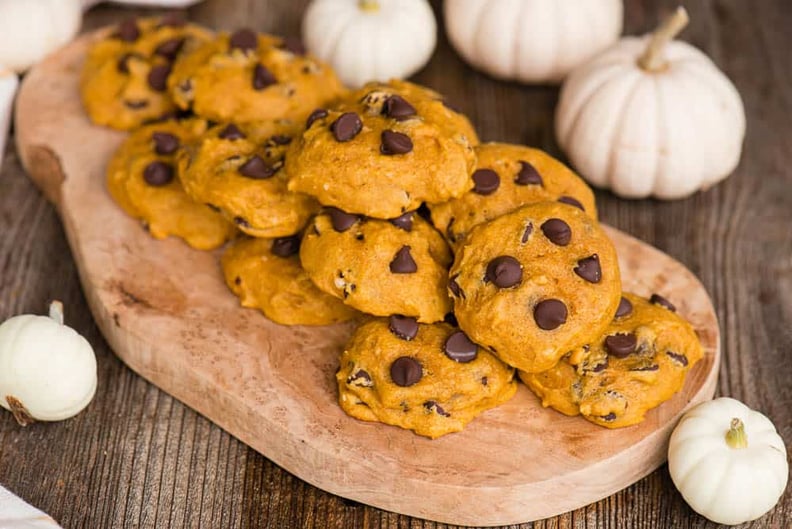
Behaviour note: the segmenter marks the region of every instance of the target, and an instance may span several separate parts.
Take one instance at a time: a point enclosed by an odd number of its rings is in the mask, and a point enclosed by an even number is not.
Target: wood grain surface
[[[66,303],[67,321],[90,339],[99,354],[100,386],[95,402],[74,421],[19,429],[8,414],[0,415],[0,482],[61,520],[65,527],[386,527],[438,529],[447,526],[384,512],[327,494],[298,480],[130,372],[113,356],[92,322],[58,218],[21,171],[12,147],[5,156],[0,182],[0,317],[45,309],[48,300],[57,297]],[[720,373],[719,392],[742,400],[773,418],[785,440],[792,438],[792,390],[788,381],[792,371],[788,352],[792,343],[792,193],[790,189],[792,94],[792,64],[786,51],[786,36],[792,27],[792,12],[785,1],[734,2],[689,2],[693,23],[683,37],[702,48],[733,78],[745,100],[750,125],[743,158],[736,174],[724,184],[688,200],[674,203],[626,202],[602,192],[597,197],[604,220],[663,249],[697,273],[713,297],[723,331],[724,359]],[[444,91],[471,116],[484,138],[529,143],[557,153],[550,126],[557,90],[498,83],[465,68],[442,38],[434,60],[416,79]],[[525,527],[714,527],[686,507],[663,468],[626,490],[590,506]],[[296,35],[303,1],[208,2],[191,9],[192,18],[216,27],[232,27],[253,21],[258,28]],[[647,30],[672,3],[627,1],[627,32]],[[787,527],[792,526],[792,498],[788,491],[774,511],[749,527]],[[101,8],[88,16],[88,27],[108,23],[132,12],[116,8]]]

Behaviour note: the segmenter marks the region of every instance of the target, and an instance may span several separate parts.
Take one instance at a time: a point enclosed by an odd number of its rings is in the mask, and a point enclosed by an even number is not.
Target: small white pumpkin
[[[623,0],[444,0],[444,18],[449,40],[460,55],[473,66],[499,79],[516,80],[525,83],[558,83],[575,67],[615,42],[621,33],[623,22]]]
[[[785,490],[789,471],[784,443],[770,419],[732,398],[720,398],[695,406],[683,416],[671,435],[668,455],[669,469],[673,482],[686,501],[696,512],[717,523],[733,525],[756,519],[771,510]]]
[[[97,385],[97,368],[94,352],[87,340],[63,323],[63,306],[58,300],[51,304],[49,317],[32,315],[21,315],[6,320],[0,327],[0,405],[12,412],[19,423],[23,426],[36,421],[56,421],[73,417],[85,408],[93,398]]]
[[[642,38],[628,37],[570,74],[562,88],[555,123],[557,141],[578,172],[595,186],[612,189],[615,194],[627,198],[656,197],[662,199],[683,198],[700,189],[705,189],[727,177],[739,162],[745,131],[745,114],[742,101],[735,87],[705,54],[687,43],[671,40],[687,23],[687,13],[681,7],[653,35]]]
[[[13,108],[14,99],[18,86],[18,79],[16,74],[0,65],[0,169],[2,166],[2,160],[4,159],[5,145],[8,134]]]
[[[18,73],[24,72],[50,52],[58,48],[72,39],[80,28],[82,13],[82,0],[0,0],[0,64]]]
[[[418,71],[428,62],[436,45],[436,21],[431,8],[426,0],[314,0],[308,7],[303,19],[302,33],[305,46],[310,53],[332,66],[344,84],[356,88],[370,81],[387,81],[393,78],[406,78]]]
[[[15,495],[0,485],[0,528],[5,529],[62,529],[53,518],[34,507]]]

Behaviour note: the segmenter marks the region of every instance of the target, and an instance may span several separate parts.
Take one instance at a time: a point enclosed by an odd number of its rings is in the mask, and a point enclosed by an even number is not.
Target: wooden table
[[[8,147],[0,174],[0,320],[19,313],[44,312],[51,298],[64,300],[67,322],[93,343],[98,357],[99,389],[90,408],[71,421],[19,428],[9,413],[0,413],[0,482],[60,521],[65,527],[348,528],[439,528],[447,526],[382,511],[325,493],[295,478],[130,371],[113,354],[92,321],[57,213],[25,176],[12,144]],[[718,393],[740,399],[771,417],[788,443],[792,436],[792,177],[792,66],[787,43],[792,26],[792,7],[784,0],[701,0],[686,2],[693,21],[682,37],[707,52],[735,83],[743,96],[748,116],[748,133],[740,166],[729,180],[709,191],[679,202],[623,201],[606,192],[596,193],[602,220],[652,244],[683,262],[703,280],[717,308],[724,341]],[[551,130],[558,89],[497,82],[468,68],[449,47],[442,34],[436,54],[416,80],[440,91],[471,116],[483,139],[529,144],[560,155]],[[555,518],[519,526],[523,528],[715,527],[688,507],[674,487],[665,467],[610,498]],[[210,0],[188,10],[192,20],[223,29],[248,25],[271,32],[297,36],[305,0]],[[676,3],[669,1],[627,0],[625,33],[648,31]],[[748,527],[792,527],[792,487],[773,512]],[[102,6],[86,15],[86,30],[144,11]]]

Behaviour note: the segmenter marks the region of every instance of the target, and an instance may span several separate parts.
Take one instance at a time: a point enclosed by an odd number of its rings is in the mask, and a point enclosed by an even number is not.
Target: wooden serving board
[[[685,408],[713,397],[720,358],[718,325],[712,304],[700,282],[684,266],[652,247],[614,229],[607,228],[619,252],[625,289],[644,295],[657,291],[672,300],[697,329],[706,353],[692,370],[682,392],[649,414],[641,425],[613,431],[544,408],[522,384],[512,401],[477,418],[463,431],[433,441],[394,427],[358,421],[346,416],[337,404],[334,376],[339,351],[351,330],[350,324],[315,328],[278,326],[252,310],[242,309],[223,283],[216,253],[198,252],[177,240],[156,241],[113,203],[104,186],[105,165],[125,135],[89,124],[78,97],[78,77],[86,50],[94,34],[77,40],[47,59],[26,76],[16,105],[16,136],[23,163],[34,181],[59,210],[93,315],[112,348],[129,367],[297,476],[324,490],[387,510],[453,524],[488,525],[521,523],[569,511],[610,495],[645,476],[665,461],[669,434]]]

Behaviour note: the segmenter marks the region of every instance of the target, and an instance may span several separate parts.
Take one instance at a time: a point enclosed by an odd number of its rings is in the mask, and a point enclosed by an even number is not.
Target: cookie
[[[388,319],[375,319],[359,327],[351,338],[340,357],[340,366],[336,376],[339,389],[339,403],[346,413],[357,419],[380,422],[411,430],[420,435],[433,438],[462,430],[467,423],[486,410],[497,406],[510,399],[516,391],[513,371],[493,355],[472,343],[462,332],[446,324],[420,324],[410,318],[395,316]]]
[[[473,228],[460,248],[450,272],[449,289],[454,301],[454,311],[460,326],[474,341],[487,347],[508,364],[528,372],[539,372],[549,369],[566,353],[591,341],[602,333],[609,324],[620,300],[621,286],[617,256],[613,245],[596,221],[574,206],[556,202],[542,202],[526,206]]]
[[[107,170],[107,183],[110,194],[126,213],[141,220],[153,237],[163,239],[171,235],[182,238],[192,247],[203,250],[213,249],[221,245],[236,233],[235,226],[205,204],[196,202],[186,194],[179,179],[175,158],[180,146],[202,134],[206,129],[206,122],[197,118],[180,122],[170,121],[144,126],[132,132],[112,157]]]
[[[186,145],[179,157],[179,164],[182,182],[187,193],[196,201],[211,205],[236,224],[241,231],[256,237],[279,237],[291,235],[300,231],[319,208],[318,203],[309,196],[288,191],[285,173],[282,168],[284,154],[298,127],[286,119],[239,126],[232,124],[215,126],[195,141]]]
[[[286,163],[290,189],[314,196],[323,204],[336,207],[345,211],[383,219],[393,218],[419,207],[422,202],[438,203],[460,196],[474,186],[470,175],[476,163],[472,147],[478,140],[468,120],[447,107],[438,93],[403,81],[393,81],[387,84],[372,83],[353,93],[340,104],[329,110],[318,110],[307,120],[307,129],[291,148]]]
[[[128,19],[112,30],[105,37],[94,44],[89,51],[82,72],[80,90],[83,103],[90,118],[94,123],[122,130],[129,130],[148,122],[157,120],[175,113],[177,108],[167,91],[167,80],[171,72],[173,61],[211,38],[212,32],[198,26],[186,23],[178,17],[168,16],[161,18]]]
[[[687,372],[703,356],[702,347],[692,326],[672,310],[673,306],[661,297],[653,296],[653,302],[632,294],[624,294],[617,314],[603,334],[589,345],[579,348],[564,356],[558,364],[546,372],[532,374],[520,372],[520,377],[544,404],[568,415],[581,415],[590,421],[609,428],[625,427],[642,422],[646,412],[669,399],[682,388]]]
[[[352,319],[357,313],[338,299],[322,292],[311,282],[301,265],[298,257],[300,240],[298,236],[273,239],[253,238],[242,238],[230,245],[222,255],[221,264],[227,285],[238,298],[243,307],[259,309],[268,319],[283,325],[327,325]]]
[[[452,247],[456,247],[474,226],[509,212],[521,206],[542,201],[559,201],[578,206],[596,220],[597,216],[593,192],[582,179],[562,163],[541,150],[523,146],[500,143],[487,143],[475,147],[477,162],[473,175],[474,187],[462,196],[444,203],[429,205],[432,223],[444,234]]]
[[[306,230],[300,252],[301,261],[308,275],[321,290],[342,300],[348,305],[365,313],[381,316],[395,314],[416,317],[419,321],[429,323],[442,320],[451,309],[451,301],[446,293],[447,269],[451,261],[450,251],[442,237],[430,224],[412,212],[391,221],[366,218],[342,212],[334,208],[330,208],[316,217]]]
[[[241,29],[231,34],[221,33],[214,39],[176,61],[173,72],[168,81],[168,87],[178,107],[214,121],[239,123],[288,118],[302,121],[316,108],[332,102],[344,92],[343,87],[330,67],[316,59],[306,55],[300,47],[278,37],[256,33],[248,29]]]

